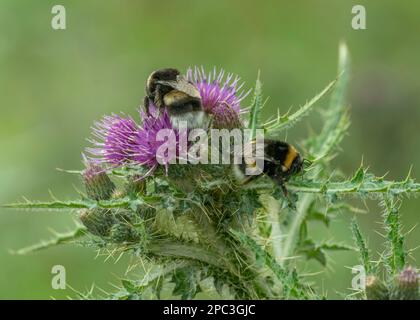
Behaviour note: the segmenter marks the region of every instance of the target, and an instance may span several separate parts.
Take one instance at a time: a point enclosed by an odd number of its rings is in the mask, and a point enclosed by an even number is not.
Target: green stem
[[[290,228],[283,247],[283,259],[278,262],[282,265],[284,265],[288,258],[293,255],[295,247],[297,235],[299,231],[301,225],[305,218],[310,205],[314,198],[313,194],[304,194],[301,200],[299,201],[295,215],[290,226]]]
[[[272,253],[278,263],[281,261],[284,256],[283,254],[282,245],[283,232],[282,232],[280,220],[279,216],[280,216],[281,209],[279,201],[272,197],[267,194],[262,194],[261,198],[265,204],[265,209],[267,213],[267,217],[268,221],[271,225],[271,232],[270,236],[272,248]]]

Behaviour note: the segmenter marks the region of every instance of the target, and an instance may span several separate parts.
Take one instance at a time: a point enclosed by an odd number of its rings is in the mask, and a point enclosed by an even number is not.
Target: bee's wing
[[[167,81],[161,80],[156,82],[159,84],[163,84],[162,85],[168,86],[176,90],[183,92],[188,95],[194,98],[201,99],[200,93],[199,92],[197,88],[191,83],[184,78],[179,78],[178,80],[174,81]]]

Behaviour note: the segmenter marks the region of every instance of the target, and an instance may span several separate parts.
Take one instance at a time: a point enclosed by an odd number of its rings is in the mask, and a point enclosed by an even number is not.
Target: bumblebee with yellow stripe
[[[167,109],[169,115],[174,128],[178,128],[182,120],[186,122],[187,127],[191,129],[201,127],[204,122],[205,114],[202,106],[200,93],[196,87],[184,77],[181,74],[177,69],[169,68],[155,70],[148,78],[146,86],[146,97],[144,103],[147,113],[151,102],[160,110]]]
[[[304,160],[293,146],[285,142],[266,139],[264,141],[264,158],[261,164],[263,164],[263,168],[259,168],[259,172],[269,177],[280,186],[285,196],[289,195],[288,194],[285,184],[291,176],[301,173],[303,170],[303,166]],[[235,171],[237,176],[242,183],[246,183],[259,176],[257,175],[246,175],[246,169],[257,166],[258,161],[253,160],[248,162],[247,159],[243,159],[242,163],[237,166]]]

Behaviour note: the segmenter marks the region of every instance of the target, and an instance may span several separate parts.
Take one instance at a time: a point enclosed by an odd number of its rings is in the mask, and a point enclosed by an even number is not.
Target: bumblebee
[[[245,155],[241,164],[237,165],[235,172],[237,176],[242,183],[247,183],[259,176],[265,175],[271,178],[275,183],[279,185],[286,197],[289,196],[285,185],[289,178],[302,172],[305,159],[303,159],[295,147],[285,142],[273,140],[265,139],[263,144],[263,157],[260,162],[255,158],[251,159]],[[255,141],[253,141],[252,145],[255,145]],[[259,174],[252,173],[253,172],[258,172]],[[246,172],[251,172],[251,175],[248,173]]]
[[[148,78],[146,85],[146,95],[144,105],[147,113],[151,102],[161,111],[166,108],[171,119],[172,124],[175,128],[179,128],[181,121],[185,121],[189,129],[201,127],[204,122],[205,115],[202,104],[199,90],[180,73],[177,69],[169,68],[155,70]]]

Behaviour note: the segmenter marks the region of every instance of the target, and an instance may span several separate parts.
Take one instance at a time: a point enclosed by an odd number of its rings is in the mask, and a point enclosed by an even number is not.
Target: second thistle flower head
[[[140,165],[149,168],[147,175],[151,173],[162,163],[167,169],[172,159],[171,156],[176,157],[176,153],[174,154],[159,155],[158,149],[165,141],[158,140],[158,133],[163,129],[173,129],[167,111],[159,112],[155,106],[151,105],[147,114],[143,109],[139,110],[142,121],[140,126],[130,117],[123,117],[118,115],[106,116],[101,121],[96,123],[93,129],[93,136],[98,140],[93,140],[94,147],[86,149],[93,157],[93,161],[112,166],[119,166],[127,164],[132,165]]]
[[[206,74],[203,68],[199,68],[195,67],[194,70],[190,68],[187,72],[187,79],[195,84],[200,93],[204,110],[209,114],[213,116],[213,127],[220,128],[234,128],[242,126],[240,118],[240,114],[243,112],[241,108],[241,101],[250,93],[242,90],[243,83],[240,83],[240,77],[229,74],[225,77],[224,69],[217,73],[216,68],[211,73]]]
[[[139,127],[135,121],[130,117],[124,117],[114,114],[110,116],[106,116],[100,121],[95,123],[92,134],[98,140],[91,140],[95,148],[88,148],[87,151],[94,157],[94,161],[107,164],[114,166],[119,166],[133,160],[133,155],[136,151],[137,145],[137,138]]]

